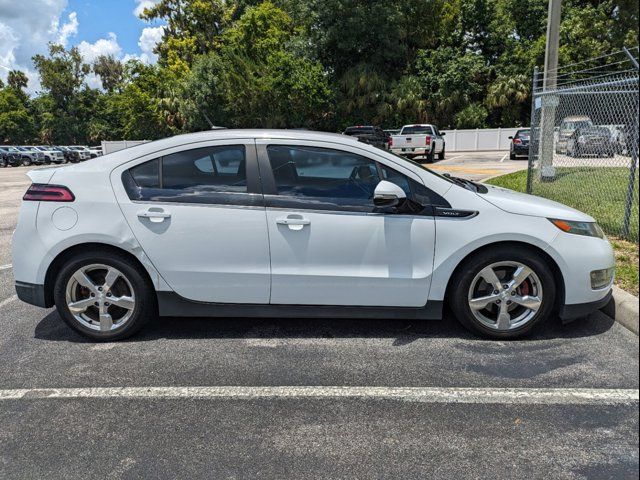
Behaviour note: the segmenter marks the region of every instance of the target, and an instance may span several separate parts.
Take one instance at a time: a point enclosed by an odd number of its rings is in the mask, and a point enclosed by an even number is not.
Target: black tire
[[[58,312],[67,325],[83,335],[97,341],[111,341],[124,339],[136,333],[149,321],[153,318],[157,318],[157,300],[154,288],[147,276],[138,265],[134,264],[127,256],[117,252],[107,251],[82,252],[68,260],[61,268],[55,280],[54,289],[54,300]],[[116,268],[126,276],[132,287],[135,298],[135,305],[131,318],[122,327],[106,332],[92,329],[84,325],[74,317],[67,306],[66,297],[66,285],[73,274],[79,269],[90,264],[102,264]]]
[[[428,163],[430,164],[434,162],[435,155],[433,151],[426,154],[426,163]]]
[[[515,153],[512,152],[511,151],[509,156],[510,160],[516,160],[517,157]]]
[[[532,330],[546,321],[549,317],[554,308],[556,287],[551,268],[543,258],[532,249],[511,246],[484,250],[465,261],[457,270],[450,282],[451,289],[448,293],[448,300],[452,310],[461,324],[473,332],[492,339],[516,339],[530,334]],[[513,330],[503,331],[491,329],[480,322],[473,314],[469,305],[468,293],[471,287],[471,283],[479,272],[486,267],[492,264],[507,261],[519,262],[529,267],[538,277],[542,285],[542,303],[535,316],[522,326]]]
[[[444,145],[442,150],[438,155],[438,160],[444,160],[445,158],[445,148]]]
[[[24,166],[30,166],[31,164],[31,160],[26,157],[23,157],[22,160],[21,165]]]

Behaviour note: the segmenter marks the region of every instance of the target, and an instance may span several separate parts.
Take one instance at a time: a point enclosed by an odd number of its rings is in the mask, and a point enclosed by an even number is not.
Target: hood
[[[483,194],[479,193],[478,196],[504,211],[515,214],[575,221],[592,222],[596,222],[592,217],[577,210],[554,201],[532,195],[520,193],[504,188],[489,185],[485,185],[488,191]]]

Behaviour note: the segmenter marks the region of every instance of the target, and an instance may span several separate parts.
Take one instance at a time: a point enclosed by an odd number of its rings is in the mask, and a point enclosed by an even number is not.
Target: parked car
[[[45,163],[49,164],[53,163],[60,164],[64,163],[64,156],[62,152],[58,150],[54,147],[48,146],[37,146],[33,148],[45,154]]]
[[[511,139],[510,148],[510,159],[515,160],[519,156],[526,156],[528,159],[529,153],[530,133],[530,129],[521,129],[516,132],[514,136],[510,136],[507,138]]]
[[[617,146],[612,142],[610,130],[606,127],[590,126],[577,128],[568,140],[567,144],[566,155],[574,157],[580,157],[584,155],[595,155],[601,157],[613,157]]]
[[[20,152],[15,147],[9,146],[0,146],[0,167],[6,167],[10,166],[15,167],[22,165],[22,156]]]
[[[425,156],[427,163],[432,163],[436,155],[439,161],[445,159],[445,148],[444,133],[439,132],[438,128],[434,125],[426,124],[418,124],[416,125],[407,125],[403,126],[399,134],[391,136],[389,147],[393,153],[399,154],[411,159],[420,156]]]
[[[79,154],[79,160],[82,161],[88,160],[93,157],[91,157],[91,153],[88,147],[84,146],[80,146],[76,145],[77,146],[69,146],[70,149],[78,152]]]
[[[569,141],[574,135],[575,132],[578,128],[594,126],[591,120],[588,116],[569,116],[564,118],[558,130],[555,151],[558,154],[566,154]]]
[[[63,153],[64,158],[65,162],[76,163],[80,161],[80,152],[77,151],[65,146],[57,146],[53,148],[55,148]]]
[[[495,338],[518,338],[549,318],[570,319],[583,316],[609,302],[614,270],[613,249],[593,219],[587,215],[552,201],[453,177],[444,177],[404,158],[343,135],[310,132],[259,130],[216,130],[168,138],[112,153],[99,162],[28,172],[33,182],[26,192],[13,239],[13,269],[17,294],[21,300],[43,307],[56,306],[62,319],[74,329],[96,340],[115,340],[131,335],[158,314],[168,316],[246,316],[440,319],[446,301],[460,321],[475,332]],[[235,158],[223,168],[219,158]]]
[[[345,135],[356,137],[359,141],[370,144],[379,148],[387,148],[388,138],[380,127],[372,126],[364,126],[360,125],[356,126],[347,127],[343,133]]]
[[[34,147],[28,146],[16,146],[17,150],[20,151],[22,161],[22,165],[26,166],[35,165],[41,165],[45,163],[45,155]]]
[[[91,158],[96,158],[103,155],[103,152],[101,147],[89,147],[90,157]]]

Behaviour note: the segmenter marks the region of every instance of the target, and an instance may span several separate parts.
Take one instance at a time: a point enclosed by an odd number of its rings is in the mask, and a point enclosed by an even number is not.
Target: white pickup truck
[[[437,160],[443,160],[445,157],[445,150],[444,133],[441,133],[436,126],[429,124],[415,124],[403,126],[398,135],[391,136],[389,144],[389,149],[394,153],[410,158],[421,156],[425,156],[428,163],[432,163],[437,155]]]

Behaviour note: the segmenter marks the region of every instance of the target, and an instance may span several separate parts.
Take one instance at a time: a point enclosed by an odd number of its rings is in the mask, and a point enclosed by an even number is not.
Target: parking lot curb
[[[613,288],[613,297],[611,301],[608,305],[600,310],[632,332],[637,336],[639,332],[639,298],[615,286]]]

